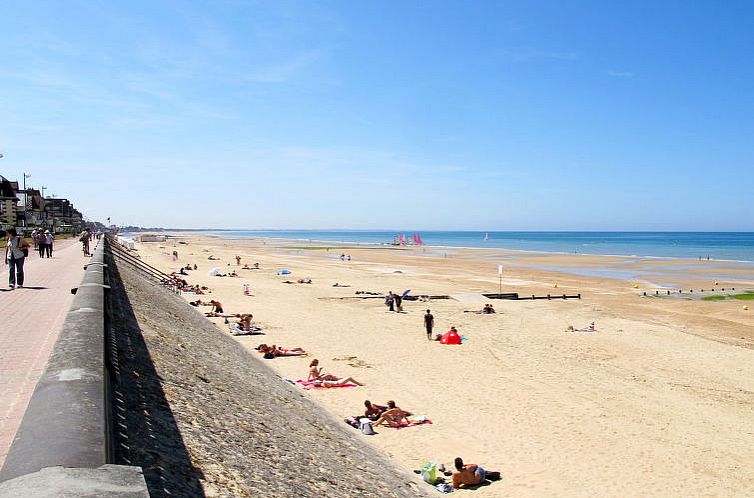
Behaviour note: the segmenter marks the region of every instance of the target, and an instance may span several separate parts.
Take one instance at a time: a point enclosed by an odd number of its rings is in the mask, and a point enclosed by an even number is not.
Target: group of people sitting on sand
[[[340,387],[349,384],[354,384],[358,386],[364,386],[364,384],[351,377],[341,378],[329,373],[323,373],[323,369],[319,365],[319,359],[313,359],[309,367],[310,368],[307,380],[310,384],[316,387],[322,387],[326,388],[333,387]]]
[[[368,400],[364,401],[365,409],[364,416],[375,422],[374,426],[386,424],[391,427],[400,427],[401,425],[410,423],[408,417],[412,416],[412,413],[397,407],[395,401],[391,400],[387,401],[387,406],[377,405],[372,403]]]
[[[259,263],[254,263],[250,268],[248,264],[243,264],[245,265],[241,268],[243,269],[248,270],[259,270],[261,269]]]
[[[205,294],[205,291],[209,293],[209,288],[205,286],[200,286],[197,284],[193,285],[189,284],[186,280],[180,277],[174,272],[169,275],[170,278],[163,283],[168,286],[173,288],[178,291],[199,294]]]

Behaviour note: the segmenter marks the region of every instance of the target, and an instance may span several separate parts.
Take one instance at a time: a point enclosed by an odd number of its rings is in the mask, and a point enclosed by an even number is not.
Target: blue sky
[[[279,1],[177,1],[71,2],[4,2],[0,47],[0,174],[15,180],[30,171],[30,183],[71,199],[88,217],[123,224],[196,228],[353,228],[525,230],[754,230],[754,56],[754,2],[657,2]]]

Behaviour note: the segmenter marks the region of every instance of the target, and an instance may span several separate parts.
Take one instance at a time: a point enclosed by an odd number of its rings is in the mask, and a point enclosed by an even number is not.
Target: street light
[[[24,223],[24,229],[26,229],[28,225],[27,221],[28,201],[28,195],[26,187],[26,179],[31,177],[31,174],[24,172],[23,175],[24,200],[24,217],[23,215]]]

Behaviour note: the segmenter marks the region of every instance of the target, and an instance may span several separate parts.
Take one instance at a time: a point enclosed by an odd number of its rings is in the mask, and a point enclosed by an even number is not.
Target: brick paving
[[[74,297],[70,292],[70,288],[78,286],[84,276],[83,265],[90,259],[83,256],[80,242],[73,240],[56,241],[53,257],[42,259],[32,250],[25,264],[25,288],[8,291],[8,265],[0,258],[0,340],[0,468],[2,466],[35,387],[44,369]]]

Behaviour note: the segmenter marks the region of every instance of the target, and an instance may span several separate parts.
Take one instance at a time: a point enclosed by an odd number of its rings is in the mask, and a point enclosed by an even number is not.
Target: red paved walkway
[[[40,259],[32,250],[25,264],[25,288],[8,291],[8,266],[2,258],[0,267],[0,468],[2,466],[37,382],[43,372],[52,349],[74,297],[70,292],[71,287],[77,287],[83,277],[83,266],[89,258],[83,256],[80,243],[73,240],[57,241],[53,258]],[[5,253],[3,246],[1,256]]]

